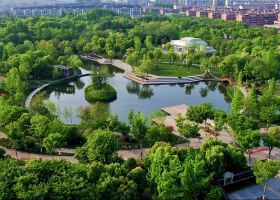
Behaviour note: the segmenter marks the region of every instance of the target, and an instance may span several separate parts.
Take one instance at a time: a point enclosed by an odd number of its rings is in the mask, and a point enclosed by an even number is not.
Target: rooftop
[[[188,46],[190,47],[195,44],[203,46],[207,46],[207,43],[202,40],[198,38],[188,37],[184,37],[179,40],[172,40],[171,43],[173,45],[184,46]]]
[[[263,190],[263,185],[254,185],[247,188],[231,193],[228,196],[230,200],[240,200],[257,199],[257,198],[262,196]],[[271,179],[268,183],[268,187],[267,189],[266,196],[267,198],[272,200],[273,199],[280,199],[280,178],[273,178],[275,179]]]

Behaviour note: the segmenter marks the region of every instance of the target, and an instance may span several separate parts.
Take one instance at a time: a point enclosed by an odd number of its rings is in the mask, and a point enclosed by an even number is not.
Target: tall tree
[[[145,45],[148,50],[152,50],[153,48],[152,37],[151,36],[147,36],[145,40]]]
[[[253,172],[256,177],[256,182],[259,184],[264,184],[262,199],[265,200],[266,198],[266,192],[268,185],[269,180],[275,177],[278,173],[280,169],[280,165],[279,161],[274,161],[270,160],[264,161],[259,160],[255,162],[253,166]]]
[[[233,98],[231,103],[232,111],[233,114],[238,114],[241,110],[242,109],[244,100],[243,99],[243,95],[241,91],[237,88],[235,88],[235,90]]]
[[[101,69],[96,69],[98,70],[93,70],[91,78],[92,84],[94,87],[94,88],[99,90],[106,86],[108,84],[109,76],[107,72]]]
[[[160,48],[155,48],[153,51],[153,55],[157,63],[158,61],[159,63],[159,60],[162,56],[163,52],[162,54],[162,49]]]
[[[88,136],[86,144],[85,143],[83,147],[78,148],[75,156],[80,160],[85,162],[89,162],[98,161],[104,163],[109,163],[113,161],[115,157],[120,146],[118,141],[116,137],[112,132],[106,130],[102,130],[100,129],[93,132],[93,133]]]
[[[142,160],[143,152],[143,140],[145,137],[147,130],[147,120],[145,117],[144,113],[140,112],[134,113],[131,109],[129,112],[129,123],[131,127],[130,131],[133,136],[134,134],[134,136],[139,142],[140,147],[141,151],[141,158]]]
[[[259,111],[257,95],[256,94],[255,88],[253,87],[245,97],[243,105],[244,113],[248,116],[254,118],[258,118]]]
[[[262,139],[264,143],[264,145],[268,147],[269,149],[269,159],[271,159],[271,153],[274,147],[275,147],[279,148],[280,146],[280,128],[278,127],[271,127],[269,132],[262,137]]]
[[[41,149],[41,153],[43,151],[42,147],[44,138],[49,134],[49,119],[45,116],[40,115],[36,115],[32,117],[30,121],[31,123],[31,125],[30,130],[33,137],[39,145]]]
[[[259,146],[260,138],[260,134],[258,130],[253,130],[247,129],[249,130],[245,130],[240,133],[238,133],[236,137],[237,141],[241,146],[244,150],[245,148],[247,155],[248,153],[249,158],[249,162],[250,166],[252,162],[251,159],[251,150],[255,147]]]
[[[59,148],[62,147],[65,139],[64,136],[58,133],[51,133],[45,138],[44,138],[43,142],[43,146],[46,148],[47,152],[52,154],[53,153],[55,148]],[[59,155],[61,154],[59,150]]]

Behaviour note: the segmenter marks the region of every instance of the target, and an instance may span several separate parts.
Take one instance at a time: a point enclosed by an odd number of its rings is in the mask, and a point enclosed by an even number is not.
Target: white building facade
[[[174,48],[175,53],[179,54],[186,53],[188,48],[190,48],[194,46],[197,46],[203,49],[204,49],[207,54],[211,54],[217,51],[212,47],[208,46],[208,44],[204,41],[198,38],[189,37],[185,37],[178,40],[172,40],[170,43]]]

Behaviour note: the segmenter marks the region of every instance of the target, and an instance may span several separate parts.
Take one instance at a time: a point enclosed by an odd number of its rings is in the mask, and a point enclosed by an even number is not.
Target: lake
[[[96,67],[100,67],[106,69],[110,75],[109,82],[117,90],[117,99],[109,103],[107,103],[112,114],[117,114],[121,121],[127,122],[128,111],[131,109],[135,111],[143,111],[148,117],[151,112],[162,109],[164,107],[172,106],[180,104],[195,105],[206,102],[212,103],[215,108],[221,109],[227,112],[230,112],[230,99],[227,95],[227,84],[213,81],[201,82],[200,83],[177,85],[162,85],[144,86],[131,81],[123,77],[123,71],[109,65],[104,65],[100,66],[91,62],[86,65],[84,69],[81,69],[83,73],[87,73]],[[47,89],[48,99],[56,105],[58,114],[63,121],[67,123],[79,124],[80,120],[77,116],[81,107],[89,106],[94,103],[87,102],[84,96],[84,88],[91,83],[90,76],[87,77],[83,77],[73,82],[63,85],[51,87]],[[64,113],[66,107],[72,113],[72,117],[65,117]]]

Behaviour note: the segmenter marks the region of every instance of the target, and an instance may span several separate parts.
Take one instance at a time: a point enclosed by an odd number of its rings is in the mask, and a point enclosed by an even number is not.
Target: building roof
[[[249,187],[230,193],[227,197],[231,200],[240,200],[257,199],[257,198],[262,196],[263,190],[263,185],[254,185]],[[266,194],[266,197],[269,199],[280,199],[280,192],[279,194],[280,186],[280,179],[278,178],[273,178],[268,182],[268,186]]]
[[[184,47],[189,46],[187,47],[191,47],[195,44],[202,46],[207,46],[207,43],[202,40],[198,38],[188,37],[184,37],[179,40],[172,40],[171,43],[172,45],[176,45]]]
[[[54,65],[55,68],[68,70],[69,69],[73,69],[71,67],[62,65]]]

